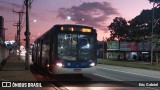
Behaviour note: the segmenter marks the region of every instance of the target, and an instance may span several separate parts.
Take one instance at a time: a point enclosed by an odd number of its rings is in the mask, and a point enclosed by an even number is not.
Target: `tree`
[[[127,28],[128,28],[127,22],[124,18],[120,17],[115,17],[117,18],[113,19],[113,21],[108,27],[109,30],[111,30],[110,33],[111,33],[110,36],[111,34],[110,40],[112,40],[119,39],[119,40],[123,39],[127,36],[128,32]]]
[[[150,2],[154,2],[158,4],[159,2],[160,4],[160,0],[149,0]]]
[[[127,26],[127,22],[124,18],[120,17],[116,17],[113,21],[108,27],[111,33],[110,35],[112,36],[107,40],[113,40],[118,39],[129,40],[134,41],[132,40],[138,41],[142,41],[147,39],[151,37],[152,25],[152,20],[153,10],[154,8],[154,30],[153,32],[155,36],[156,36],[160,35],[160,0],[149,0],[151,4],[152,3],[155,3],[155,7],[151,9],[152,10],[144,10],[140,13],[141,14],[137,16],[128,22],[130,24],[128,25]]]
[[[131,38],[139,41],[147,39],[145,38],[149,38],[151,37],[152,25],[152,14],[153,14],[152,10],[144,10],[140,13],[141,14],[137,16],[133,19],[128,22],[130,23],[129,30],[130,31],[129,34],[130,34],[129,37],[133,37]],[[160,33],[160,20],[157,19],[160,19],[160,8],[155,7],[154,10],[155,10],[154,15],[154,26],[155,24],[154,29],[154,34],[157,35],[155,34],[159,35]]]
[[[160,34],[160,20],[159,20],[160,19],[160,0],[149,0],[150,3],[155,3],[153,4],[154,7],[152,8],[152,12],[154,8],[154,31],[153,32],[154,32],[154,34],[157,34],[158,35]],[[153,12],[152,13],[153,13]],[[151,18],[152,19],[152,18]]]
[[[154,3],[155,8],[156,7],[160,7],[160,0],[149,0],[150,3]],[[155,5],[156,5],[156,6],[155,7]]]
[[[146,39],[144,38],[149,38],[151,34],[150,35],[151,31],[152,18],[151,20],[152,17],[152,13],[151,10],[143,10],[140,15],[137,16],[133,19],[129,21],[130,24],[129,29],[130,33],[128,34],[131,34],[127,37],[129,37],[133,40],[140,41]]]

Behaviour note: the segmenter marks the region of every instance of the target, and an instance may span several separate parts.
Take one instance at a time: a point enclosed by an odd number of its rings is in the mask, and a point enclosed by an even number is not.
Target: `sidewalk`
[[[136,61],[128,61],[120,60],[122,61],[118,60],[112,60],[102,59],[98,59],[98,64],[112,65],[119,66],[129,67],[142,69],[146,69],[151,70],[160,71],[160,63],[158,63],[154,62],[151,66],[150,62]]]
[[[23,60],[22,59],[18,60],[18,56],[12,55],[10,55],[6,62],[7,63],[3,66],[2,67],[0,71],[0,80],[3,81],[36,81],[36,80],[30,71],[31,70],[25,70],[25,64]]]
[[[1,80],[0,84],[2,87],[2,82],[21,82],[19,83],[23,82],[21,83],[26,82],[34,82],[38,81],[36,79],[30,70],[25,70],[25,62],[23,61],[26,61],[22,59],[24,58],[20,58],[20,60],[18,60],[18,56],[14,55],[10,55],[8,59],[7,59],[5,64],[0,68],[0,82]],[[53,90],[57,90],[57,88],[53,86],[54,87],[46,87],[26,88],[22,87],[24,88],[21,87],[21,88],[16,87],[18,88],[8,88],[0,87],[0,90],[4,90],[2,89],[9,90],[23,90],[21,89],[30,90],[47,90],[51,89]]]

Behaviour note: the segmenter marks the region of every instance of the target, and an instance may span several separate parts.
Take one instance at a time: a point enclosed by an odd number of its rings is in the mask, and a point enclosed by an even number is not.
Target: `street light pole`
[[[154,12],[155,0],[153,2],[153,6],[152,19],[152,25],[151,38],[151,66],[153,63],[153,37],[154,25]]]
[[[26,39],[25,38],[26,42],[26,52],[25,65],[25,70],[28,70],[29,68],[29,43],[30,39],[29,36],[30,38],[29,25],[29,6],[30,0],[25,0],[26,10],[26,29],[25,33]]]
[[[105,57],[105,50],[104,52],[105,49],[104,48],[105,40],[103,36],[103,60]]]

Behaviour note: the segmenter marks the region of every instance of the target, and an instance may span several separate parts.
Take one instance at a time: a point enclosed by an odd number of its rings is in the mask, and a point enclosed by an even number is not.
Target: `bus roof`
[[[93,32],[96,33],[96,31],[93,27],[89,26],[80,25],[76,24],[57,24],[55,25],[50,29],[43,34],[34,41],[35,42],[39,40],[43,37],[45,36],[43,35],[45,35],[52,31],[53,30],[55,29],[53,28],[59,28],[63,26],[64,27],[72,27],[77,28],[75,27],[80,28],[87,28],[92,29]]]
[[[70,27],[68,26],[73,27],[81,27],[94,29],[92,28],[94,27],[82,25],[74,24],[57,24],[52,27],[61,27],[59,26]]]

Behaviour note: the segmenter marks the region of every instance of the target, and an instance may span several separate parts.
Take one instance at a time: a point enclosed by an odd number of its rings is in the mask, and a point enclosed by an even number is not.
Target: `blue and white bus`
[[[54,26],[35,41],[33,45],[32,52],[32,60],[34,64],[42,67],[46,69],[54,74],[75,74],[92,73],[97,63],[97,35],[96,30],[92,27],[79,25],[65,24],[63,25],[56,25]]]

